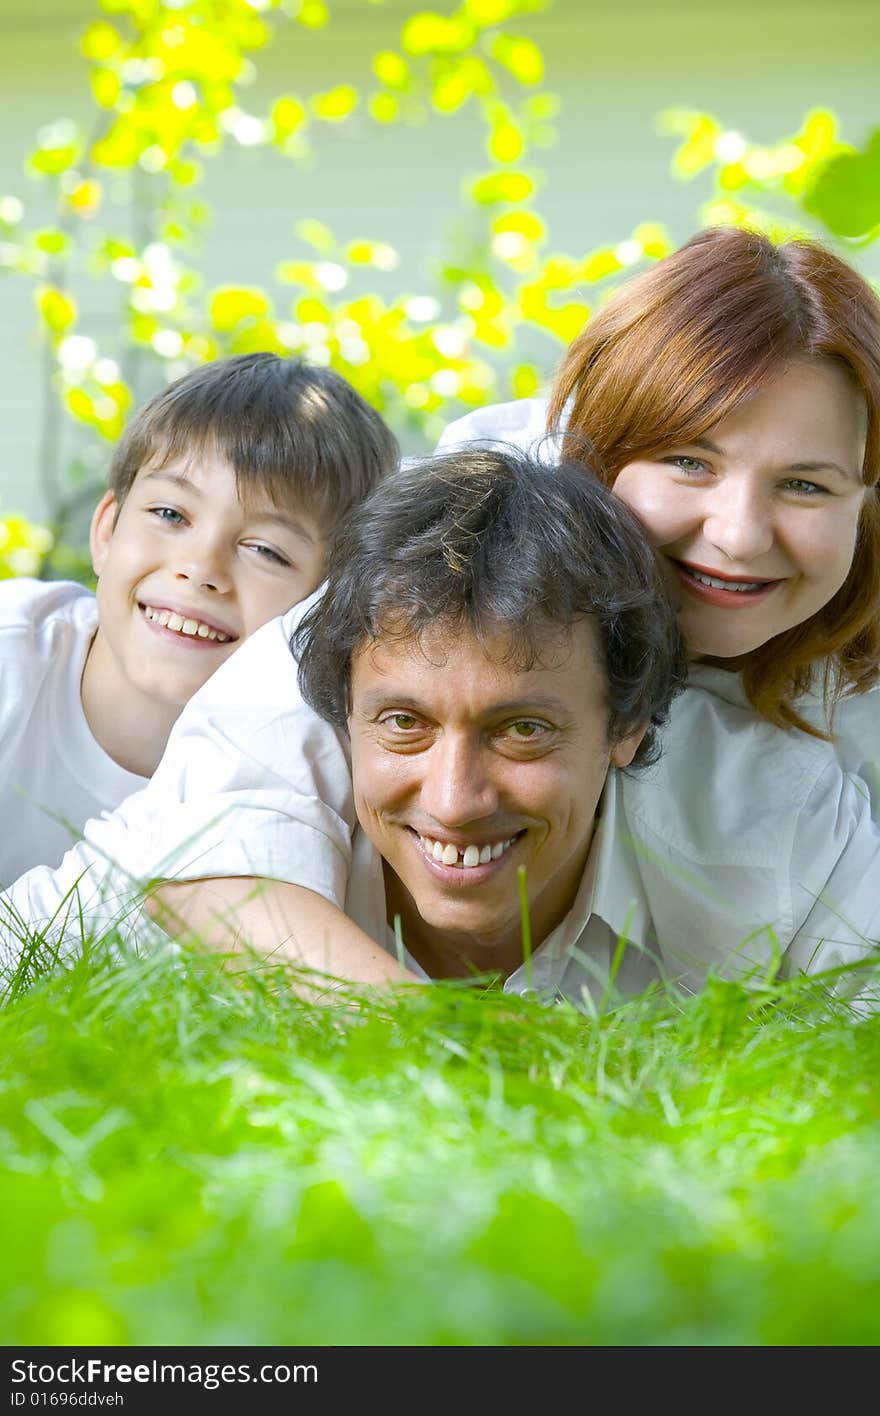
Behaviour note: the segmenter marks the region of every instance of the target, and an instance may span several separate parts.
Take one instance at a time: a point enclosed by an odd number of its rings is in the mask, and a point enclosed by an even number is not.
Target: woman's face
[[[832,360],[804,359],[791,363],[765,388],[693,443],[669,445],[622,467],[613,489],[642,520],[654,545],[661,551],[679,601],[681,624],[692,656],[736,659],[810,617],[826,604],[844,583],[852,561],[865,488],[862,477],[866,430],[865,399],[846,372]]]

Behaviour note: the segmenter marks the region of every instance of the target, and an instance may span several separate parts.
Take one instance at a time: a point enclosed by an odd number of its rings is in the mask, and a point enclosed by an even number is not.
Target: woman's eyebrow
[[[846,480],[861,483],[861,477],[858,471],[847,469],[833,461],[821,458],[813,460],[804,460],[785,465],[782,469],[788,472],[799,473],[833,471]],[[699,448],[723,456],[725,451],[717,444],[706,438],[696,438],[686,445]]]
[[[837,473],[845,480],[861,483],[862,479],[858,473],[850,469],[846,469],[832,461],[822,460],[798,462],[787,466],[784,470],[795,473],[832,471]]]

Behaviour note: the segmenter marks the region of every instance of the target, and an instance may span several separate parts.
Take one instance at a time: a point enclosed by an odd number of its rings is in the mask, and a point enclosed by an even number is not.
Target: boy
[[[172,726],[188,699],[251,632],[312,592],[322,580],[327,540],[341,514],[363,497],[398,459],[397,442],[376,412],[337,374],[272,354],[258,353],[205,364],[168,386],[136,413],[116,449],[106,491],[91,518],[90,548],[98,585],[96,596],[75,583],[11,580],[0,589],[0,882],[10,882],[36,864],[56,865],[86,820],[114,808],[153,775]]]

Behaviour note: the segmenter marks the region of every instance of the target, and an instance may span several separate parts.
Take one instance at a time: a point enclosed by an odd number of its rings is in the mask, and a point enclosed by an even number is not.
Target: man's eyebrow
[[[832,470],[845,480],[861,483],[862,479],[859,472],[844,468],[839,464],[830,460],[819,459],[815,460],[801,461],[784,466],[780,470],[794,474],[807,473],[819,473]],[[724,450],[707,438],[696,438],[686,445],[697,447],[714,453],[718,455],[724,455]]]
[[[543,712],[560,719],[570,719],[572,711],[571,705],[552,695],[539,695],[510,701],[490,704],[482,716],[488,718],[527,716]],[[380,686],[365,691],[359,698],[358,706],[361,711],[371,712],[384,707],[393,707],[432,717],[430,704],[409,694],[395,692],[393,684],[388,687]]]

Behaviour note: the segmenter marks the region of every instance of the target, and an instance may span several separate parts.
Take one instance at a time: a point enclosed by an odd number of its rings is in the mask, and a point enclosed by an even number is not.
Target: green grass
[[[99,952],[64,974],[40,978],[0,1009],[0,1210],[5,1222],[0,1328],[8,1345],[153,1344],[263,1345],[876,1344],[880,1338],[880,1017],[857,1021],[813,984],[783,985],[754,993],[718,981],[689,1001],[661,995],[639,999],[597,1020],[471,987],[434,986],[390,998],[350,995],[323,1006],[302,1002],[277,970],[234,977],[215,959],[194,955],[111,962]]]

